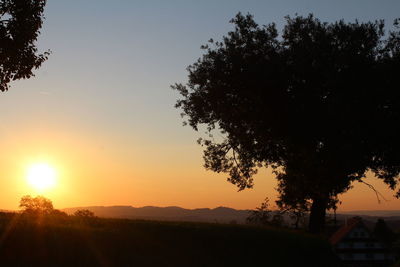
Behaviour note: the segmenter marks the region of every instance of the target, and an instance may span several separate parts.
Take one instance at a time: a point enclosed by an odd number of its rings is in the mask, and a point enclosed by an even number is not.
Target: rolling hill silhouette
[[[147,206],[143,207],[121,206],[92,206],[88,207],[79,207],[62,209],[65,213],[71,214],[80,209],[87,209],[93,211],[95,215],[101,217],[120,218],[139,219],[156,220],[179,221],[208,222],[212,222],[229,223],[234,221],[238,223],[244,223],[250,211],[248,210],[240,210],[224,207],[219,207],[212,209],[207,208],[191,209],[187,209],[175,206],[163,207]]]
[[[80,209],[87,209],[95,213],[97,217],[120,218],[152,220],[173,221],[204,222],[233,223],[241,224],[246,222],[246,218],[250,215],[250,210],[238,210],[226,207],[209,208],[187,209],[175,206],[164,207],[148,206],[141,207],[125,206],[90,206],[86,207],[76,207],[63,209],[64,212],[71,214]],[[347,211],[338,213],[337,216],[338,220],[343,220],[350,217],[359,216],[363,218],[366,222],[371,224],[375,223],[378,218],[385,218],[389,225],[390,225],[396,229],[400,228],[400,210],[365,210],[363,211]],[[288,220],[287,216],[284,217]]]

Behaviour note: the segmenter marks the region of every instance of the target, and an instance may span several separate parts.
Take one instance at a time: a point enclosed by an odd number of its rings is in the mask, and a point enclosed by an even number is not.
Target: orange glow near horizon
[[[166,144],[142,145],[142,139],[134,136],[118,137],[95,134],[81,131],[69,132],[63,128],[53,132],[49,129],[36,130],[25,133],[21,130],[19,134],[8,135],[7,139],[0,140],[3,151],[0,155],[0,168],[4,177],[0,181],[1,188],[6,188],[0,196],[0,209],[17,210],[20,198],[25,195],[43,195],[52,200],[55,208],[60,209],[71,207],[127,205],[136,207],[147,206],[179,206],[185,208],[212,208],[223,206],[238,209],[254,209],[268,196],[272,208],[277,197],[276,180],[270,170],[264,168],[256,175],[254,188],[238,192],[235,186],[226,181],[226,175],[207,171],[203,168],[201,159],[202,153],[201,148],[194,143],[187,146],[178,146]],[[386,199],[378,203],[374,192],[364,184],[355,183],[354,188],[339,197],[343,202],[337,211],[362,210],[390,210],[399,209],[400,200],[393,198],[394,193],[380,180],[373,178],[370,173],[366,181],[383,194]],[[27,183],[27,169],[35,163],[45,163],[56,172],[56,182],[53,187],[41,191]]]

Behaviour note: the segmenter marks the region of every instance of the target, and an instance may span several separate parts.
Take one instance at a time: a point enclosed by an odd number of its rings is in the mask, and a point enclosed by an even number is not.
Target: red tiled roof
[[[342,238],[343,238],[353,229],[362,222],[361,222],[361,218],[357,217],[355,217],[347,220],[347,223],[340,228],[331,236],[329,242],[333,245],[337,244]]]

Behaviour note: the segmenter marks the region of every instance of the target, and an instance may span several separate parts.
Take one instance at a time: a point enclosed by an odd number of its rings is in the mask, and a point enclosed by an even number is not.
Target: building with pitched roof
[[[338,256],[346,266],[388,266],[394,263],[395,258],[387,244],[375,238],[371,231],[367,228],[360,217],[354,217],[356,218],[347,219],[344,225],[340,228],[331,236],[329,240]]]

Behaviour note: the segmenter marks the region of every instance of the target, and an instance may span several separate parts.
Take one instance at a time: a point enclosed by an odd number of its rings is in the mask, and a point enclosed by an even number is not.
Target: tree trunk
[[[323,232],[325,225],[325,221],[326,211],[328,203],[328,200],[325,198],[314,198],[313,201],[310,212],[309,225],[309,231],[312,233],[319,234]]]

